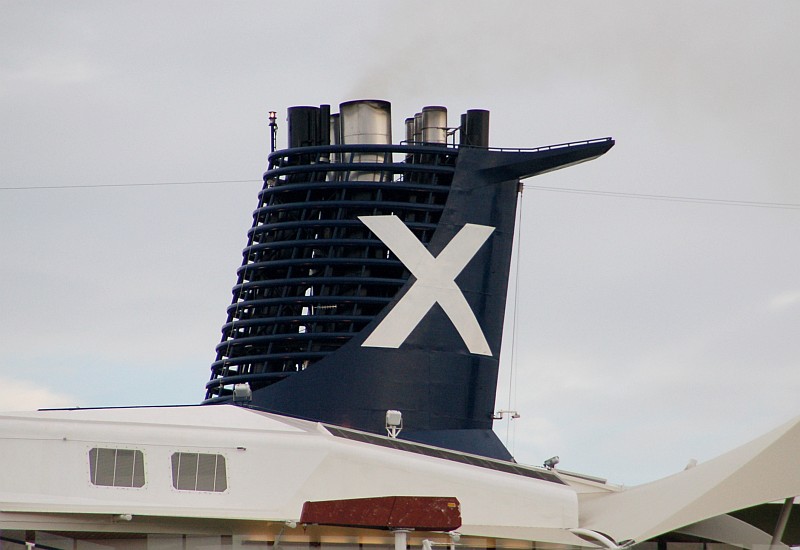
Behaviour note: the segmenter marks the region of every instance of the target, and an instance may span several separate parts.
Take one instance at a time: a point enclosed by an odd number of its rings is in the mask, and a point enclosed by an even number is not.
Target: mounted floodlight
[[[494,420],[499,420],[503,419],[506,414],[510,415],[510,419],[518,419],[521,415],[515,410],[498,410],[497,412],[492,414],[491,417]]]
[[[252,391],[248,382],[235,384],[233,391],[233,403],[248,403],[252,401]]]
[[[555,469],[555,467],[560,461],[560,460],[559,456],[554,456],[544,461],[543,465],[546,469],[551,470]]]
[[[401,411],[395,410],[386,410],[386,428],[388,436],[395,439],[403,428],[402,415]]]

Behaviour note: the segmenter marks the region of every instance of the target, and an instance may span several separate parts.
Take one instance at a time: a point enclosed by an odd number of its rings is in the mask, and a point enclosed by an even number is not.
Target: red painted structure
[[[410,529],[426,531],[451,531],[461,527],[460,503],[455,497],[388,496],[382,497],[305,502],[301,514],[300,523],[340,526],[386,529]]]

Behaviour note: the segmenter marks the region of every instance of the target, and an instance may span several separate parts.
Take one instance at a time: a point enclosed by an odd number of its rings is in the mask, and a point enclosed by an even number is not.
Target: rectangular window
[[[143,487],[145,481],[143,452],[138,450],[105,448],[92,448],[89,452],[90,476],[92,484],[100,486],[129,487]]]
[[[227,489],[226,468],[225,457],[217,454],[209,454],[178,452],[172,454],[172,477],[173,487],[180,490],[222,492]]]

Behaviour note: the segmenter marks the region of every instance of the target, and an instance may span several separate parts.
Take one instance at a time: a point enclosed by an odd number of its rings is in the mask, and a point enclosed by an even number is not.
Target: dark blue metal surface
[[[400,437],[501,459],[512,458],[491,432],[519,179],[598,157],[613,146],[613,139],[604,139],[526,151],[503,151],[467,147],[354,145],[301,147],[272,154],[238,277],[206,395],[206,403],[229,401],[233,384],[247,381],[254,391],[252,406],[270,411],[383,434],[386,409],[402,410],[405,428]],[[491,226],[495,230],[455,280],[475,315],[491,350],[491,356],[471,354],[450,319],[436,303],[398,349],[361,346],[367,337],[416,281],[406,268],[357,217],[392,214],[399,217],[435,258],[467,223]],[[358,163],[366,153],[386,162]],[[372,173],[376,181],[356,181]]]

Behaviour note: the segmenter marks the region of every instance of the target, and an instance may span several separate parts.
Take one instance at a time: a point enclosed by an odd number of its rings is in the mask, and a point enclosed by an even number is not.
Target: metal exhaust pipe
[[[427,106],[422,109],[422,141],[426,144],[446,144],[447,138],[447,111],[446,107],[440,106]]]
[[[388,101],[376,100],[356,100],[340,104],[340,121],[343,144],[367,144],[388,145],[392,144],[391,129],[391,105]],[[357,163],[378,163],[391,162],[391,157],[387,158],[384,154],[366,153],[353,153],[352,162]],[[360,181],[382,181],[383,172],[350,172],[349,180]]]
[[[460,144],[477,147],[489,147],[489,110],[473,109],[467,111],[465,115],[462,114],[460,136]]]

